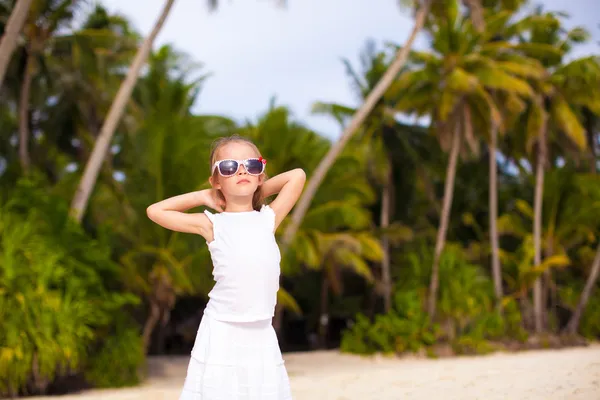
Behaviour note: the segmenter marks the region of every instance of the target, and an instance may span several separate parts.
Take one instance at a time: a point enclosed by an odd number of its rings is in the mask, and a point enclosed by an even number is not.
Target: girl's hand
[[[219,212],[223,212],[225,205],[223,200],[218,197],[216,189],[207,189],[199,192],[198,194],[200,197],[201,204],[214,210]]]

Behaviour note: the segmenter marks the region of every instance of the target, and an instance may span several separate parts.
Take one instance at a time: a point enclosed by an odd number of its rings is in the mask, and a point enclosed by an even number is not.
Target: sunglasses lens
[[[229,176],[233,175],[237,172],[238,168],[238,164],[237,161],[233,160],[225,160],[219,163],[219,171],[221,175],[225,176]]]
[[[260,160],[256,159],[246,160],[245,167],[246,169],[249,174],[258,175],[262,173],[263,171],[264,165]]]

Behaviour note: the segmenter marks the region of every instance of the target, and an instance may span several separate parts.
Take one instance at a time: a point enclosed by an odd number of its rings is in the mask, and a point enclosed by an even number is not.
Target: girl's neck
[[[226,206],[224,211],[230,213],[243,212],[247,212],[254,211],[252,204],[252,199],[242,198],[244,199],[237,199],[228,199],[226,202]]]

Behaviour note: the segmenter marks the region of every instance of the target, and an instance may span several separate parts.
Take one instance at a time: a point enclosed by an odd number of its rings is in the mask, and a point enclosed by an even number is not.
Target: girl
[[[288,377],[272,322],[279,282],[281,256],[274,235],[276,229],[295,204],[302,191],[306,178],[303,170],[295,169],[266,180],[265,169],[266,161],[252,142],[240,136],[220,138],[213,146],[210,158],[211,172],[210,183],[213,189],[198,191],[173,197],[149,206],[147,212],[149,218],[161,226],[175,231],[199,234],[205,238],[212,258],[215,286],[209,294],[209,300],[198,330],[180,400],[287,400],[292,398]],[[219,212],[185,213],[188,209],[203,205]],[[262,204],[262,199],[279,193],[269,206]]]

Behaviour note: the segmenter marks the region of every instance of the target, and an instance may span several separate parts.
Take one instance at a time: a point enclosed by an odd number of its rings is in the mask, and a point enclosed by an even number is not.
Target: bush
[[[96,387],[108,388],[109,387],[120,387],[136,385],[140,382],[141,375],[139,368],[145,363],[145,353],[142,339],[138,328],[128,326],[123,323],[119,323],[116,330],[106,339],[98,352],[92,356],[88,366],[86,367],[85,374],[86,379]]]
[[[343,351],[361,354],[368,354],[376,352],[397,353],[408,351],[414,352],[442,340],[450,344],[456,353],[486,353],[493,349],[488,340],[511,338],[521,340],[526,340],[526,333],[521,326],[521,315],[517,303],[513,300],[508,301],[505,306],[503,315],[498,314],[494,307],[492,282],[479,266],[468,262],[460,247],[449,244],[444,252],[440,261],[440,283],[437,304],[436,320],[440,325],[430,323],[428,315],[424,311],[424,295],[419,295],[429,283],[433,249],[426,246],[417,247],[416,251],[403,255],[402,275],[396,278],[400,282],[395,289],[395,299],[392,312],[384,315],[378,315],[373,322],[362,315],[358,315],[356,322],[352,328],[344,333],[341,346]]]
[[[358,314],[356,322],[351,329],[343,333],[341,345],[341,351],[362,354],[371,354],[376,352],[391,353],[400,353],[408,351],[417,352],[424,346],[428,346],[434,343],[439,333],[438,327],[430,323],[426,313],[422,310],[420,297],[417,292],[397,292],[395,295],[393,311],[384,315],[378,315],[372,324],[364,315]]]
[[[69,220],[67,204],[47,194],[30,182],[22,181],[11,193],[10,199],[0,206],[0,395],[7,395],[43,393],[49,384],[58,377],[78,373],[90,357],[89,349],[102,341],[101,333],[109,331],[116,318],[122,315],[121,307],[137,302],[136,297],[112,288],[117,280],[118,266],[110,260],[110,250],[87,236],[79,226]]]

